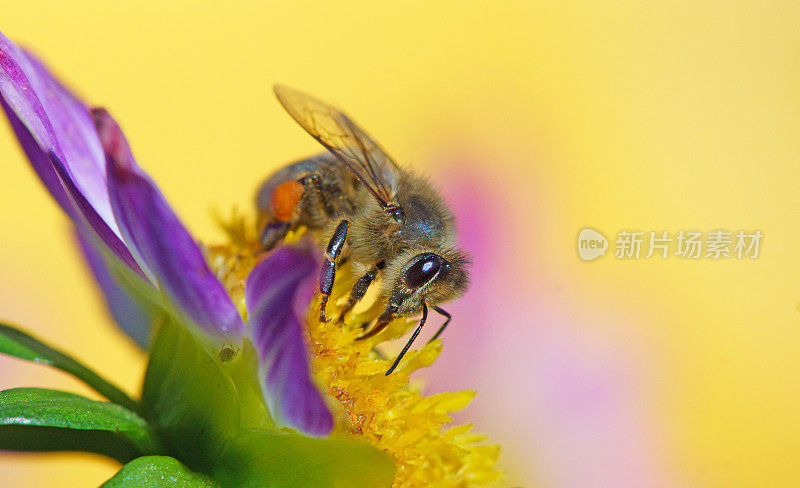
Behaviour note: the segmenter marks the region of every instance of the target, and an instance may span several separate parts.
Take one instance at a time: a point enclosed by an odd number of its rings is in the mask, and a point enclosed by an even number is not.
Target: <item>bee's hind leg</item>
[[[307,174],[297,180],[306,190],[309,198],[313,198],[322,209],[328,216],[332,216],[334,214],[334,210],[328,201],[322,186],[322,178],[318,173],[313,172],[308,174]]]
[[[328,216],[332,215],[332,210],[325,198],[322,188],[321,178],[315,171],[304,175],[295,180],[288,180],[276,185],[269,194],[268,208],[271,220],[265,226],[259,238],[263,252],[269,251],[282,241],[290,229],[296,226],[302,208],[309,206],[319,206]]]
[[[381,261],[375,265],[360,278],[357,280],[352,289],[347,303],[344,307],[339,317],[338,322],[343,323],[346,314],[350,312],[355,306],[365,295],[370,286],[376,278],[378,272],[385,267],[385,262]]]
[[[328,322],[325,313],[326,305],[332,291],[335,279],[336,263],[341,254],[345,244],[350,221],[343,220],[339,222],[330,239],[326,250],[320,276],[320,280],[319,284],[322,297],[322,301],[320,307],[320,322]]]
[[[259,241],[262,246],[262,252],[269,251],[282,241],[290,229],[297,220],[299,210],[306,192],[304,185],[299,181],[290,180],[279,184],[274,187],[269,195],[268,211],[269,219],[259,237]]]
[[[259,241],[262,246],[264,251],[268,251],[275,247],[286,235],[290,227],[290,222],[275,221],[269,222],[264,228],[259,238]]]

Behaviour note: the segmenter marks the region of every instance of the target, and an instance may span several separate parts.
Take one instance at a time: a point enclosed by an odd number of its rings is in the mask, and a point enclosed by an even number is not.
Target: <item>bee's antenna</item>
[[[385,374],[387,376],[391,374],[397,367],[399,363],[406,353],[420,332],[426,321],[427,317],[427,306],[423,301],[422,306],[422,317],[418,326],[392,365],[389,369]]]
[[[452,317],[449,313],[435,305],[432,305],[432,309],[438,313],[446,318],[446,320],[428,342],[428,343],[432,342],[438,338],[443,332],[449,323]]]

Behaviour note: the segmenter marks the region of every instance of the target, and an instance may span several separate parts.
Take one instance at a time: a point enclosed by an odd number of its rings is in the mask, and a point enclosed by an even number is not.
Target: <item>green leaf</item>
[[[117,443],[108,455],[117,459],[118,447],[126,442],[140,454],[151,454],[160,453],[159,444],[145,421],[134,413],[116,404],[92,400],[72,393],[38,388],[18,388],[0,391],[0,426],[7,433],[0,437],[0,448],[20,450],[25,449],[25,430],[31,437],[31,450],[43,450],[48,447],[42,436],[55,430],[63,430],[59,434],[62,439],[75,438],[72,444],[79,445],[83,442],[79,438],[86,435],[85,431],[95,432],[89,437],[95,440],[99,437],[96,432],[107,432],[125,442]],[[58,428],[40,431],[39,428]]]
[[[244,430],[232,441],[229,449],[221,457],[213,475],[223,486],[235,486],[241,488],[295,488],[318,487],[341,488],[387,488],[391,486],[396,468],[392,458],[385,453],[367,444],[344,439],[318,439],[291,432],[260,430]]]
[[[203,470],[212,464],[215,453],[224,449],[228,440],[234,436],[240,424],[240,406],[235,384],[223,370],[220,361],[209,353],[205,347],[181,325],[170,320],[163,323],[155,336],[145,377],[141,403],[142,414],[156,430],[170,452],[177,458],[193,468]]]
[[[137,403],[121,390],[80,363],[67,355],[46,345],[22,331],[12,326],[0,323],[0,353],[35,362],[52,366],[75,376],[109,400],[130,410],[137,410]]]
[[[191,470],[174,458],[166,456],[148,456],[138,458],[125,465],[115,476],[103,484],[101,488],[219,488],[218,484],[204,475],[196,473]]]

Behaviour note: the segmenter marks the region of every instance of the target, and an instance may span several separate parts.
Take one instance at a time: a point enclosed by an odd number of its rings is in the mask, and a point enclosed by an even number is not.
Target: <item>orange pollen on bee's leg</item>
[[[300,182],[292,180],[281,184],[276,187],[273,192],[270,199],[270,209],[274,218],[282,222],[289,222],[292,218],[296,207],[302,197],[304,190],[303,186]]]

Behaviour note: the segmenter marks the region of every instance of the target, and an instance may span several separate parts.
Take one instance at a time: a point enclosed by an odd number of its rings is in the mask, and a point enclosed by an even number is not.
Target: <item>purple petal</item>
[[[101,250],[102,244],[95,243],[88,231],[77,231],[76,235],[82,252],[103,294],[110,313],[121,329],[143,349],[147,349],[150,342],[152,325],[164,311],[155,302],[154,297],[148,300],[141,292],[137,293],[135,287],[131,286],[130,280],[140,279],[138,275],[130,276],[128,280],[122,280],[114,272],[114,264]],[[149,284],[142,281],[142,285],[146,286],[155,292]],[[132,275],[131,271],[126,269],[122,271],[118,269],[117,273],[126,271]]]
[[[309,277],[313,279],[316,261],[309,252],[296,248],[282,247],[256,265],[249,275],[245,289],[246,301],[253,340],[259,354],[263,390],[271,412],[285,424],[313,436],[327,436],[333,428],[333,419],[320,392],[311,379],[309,359],[302,322],[295,310],[295,300],[304,280]]]
[[[80,219],[61,182],[53,167],[47,154],[41,148],[21,121],[0,96],[0,104],[5,112],[20,144],[33,168],[52,196],[73,221]]]
[[[244,334],[245,326],[235,306],[221,283],[210,269],[200,249],[150,178],[135,165],[123,135],[114,121],[103,111],[96,111],[95,115],[106,149],[111,203],[121,231],[126,241],[132,244],[135,250],[163,291],[174,305],[205,332],[220,340],[237,340]]]
[[[106,183],[103,152],[93,122],[85,106],[62,86],[39,62],[16,46],[0,32],[0,98],[13,128],[38,175],[68,215],[79,225],[89,225],[120,259],[139,272],[138,267],[123,242],[110,205]]]

